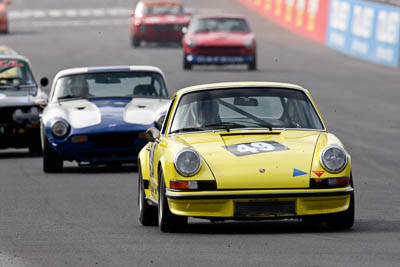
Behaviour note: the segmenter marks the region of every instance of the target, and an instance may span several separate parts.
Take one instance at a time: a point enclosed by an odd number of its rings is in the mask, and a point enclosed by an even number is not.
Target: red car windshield
[[[151,5],[144,7],[144,12],[142,12],[146,15],[177,15],[185,13],[183,11],[183,10],[182,6],[178,5],[167,4],[165,5]]]
[[[200,19],[196,19],[190,24],[189,31],[192,32],[244,32],[248,33],[250,30],[247,23],[244,19],[238,18],[202,18]]]

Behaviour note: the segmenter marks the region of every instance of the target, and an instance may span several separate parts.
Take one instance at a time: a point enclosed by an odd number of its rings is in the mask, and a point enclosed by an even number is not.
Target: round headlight
[[[320,161],[322,165],[327,171],[335,173],[342,171],[346,166],[347,164],[347,154],[345,150],[341,147],[336,145],[330,145],[326,147],[325,147],[321,153],[320,160]]]
[[[195,39],[188,39],[187,38],[186,43],[189,48],[192,48],[196,46],[196,42]]]
[[[61,138],[65,137],[67,135],[69,128],[68,124],[66,122],[62,121],[57,121],[52,124],[51,129],[52,132],[56,137]]]
[[[196,174],[200,169],[201,165],[201,159],[199,153],[194,150],[189,148],[185,148],[180,151],[179,151],[175,157],[174,165],[178,173],[183,176],[192,176]]]
[[[244,42],[244,46],[247,48],[249,48],[253,47],[254,43],[254,40],[250,39],[251,40],[247,40]]]

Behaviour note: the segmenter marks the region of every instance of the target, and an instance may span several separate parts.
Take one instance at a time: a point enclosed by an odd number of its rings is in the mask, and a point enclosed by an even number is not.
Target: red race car
[[[137,5],[134,13],[132,13],[131,26],[131,38],[133,47],[140,47],[141,41],[154,42],[176,42],[180,43],[183,35],[182,29],[188,25],[190,20],[190,15],[185,12],[183,7],[179,2],[171,1],[140,1]]]
[[[256,70],[257,66],[256,57],[256,43],[255,36],[251,31],[244,17],[240,16],[222,15],[211,16],[209,15],[198,15],[193,17],[182,41],[184,53],[183,66],[184,70],[190,70],[194,64],[247,64],[249,70]]]
[[[0,0],[0,33],[8,33],[8,20],[7,9],[7,5],[11,4],[11,0]]]

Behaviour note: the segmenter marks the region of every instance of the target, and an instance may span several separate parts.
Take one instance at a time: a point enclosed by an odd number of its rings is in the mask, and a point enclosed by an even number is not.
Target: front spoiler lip
[[[185,200],[192,200],[215,199],[249,199],[272,198],[287,198],[310,197],[323,197],[336,196],[349,195],[354,193],[354,189],[350,187],[340,190],[329,191],[325,190],[318,190],[298,192],[279,192],[245,193],[231,193],[221,194],[223,193],[216,194],[215,191],[211,194],[187,194],[187,192],[183,193],[185,194],[173,192],[167,190],[166,197],[170,199]]]

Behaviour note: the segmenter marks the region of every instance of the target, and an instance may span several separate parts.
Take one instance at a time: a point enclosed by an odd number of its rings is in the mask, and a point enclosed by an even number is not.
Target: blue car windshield
[[[168,98],[168,94],[164,80],[160,74],[155,72],[137,71],[127,71],[123,72],[105,72],[87,73],[74,75],[64,76],[57,80],[52,99],[55,101],[63,99],[100,97],[133,97],[156,98]]]
[[[249,128],[288,129],[292,128],[303,129],[323,130],[324,127],[320,118],[309,98],[302,91],[282,88],[261,88],[232,88],[212,90],[207,90],[189,93],[182,96],[178,104],[170,129],[170,133],[174,133],[194,131],[205,131],[218,129],[237,128]]]
[[[9,96],[21,96],[29,94],[35,94],[37,89],[36,83],[33,76],[28,63],[24,61],[20,60],[12,59],[0,59],[0,93]]]

